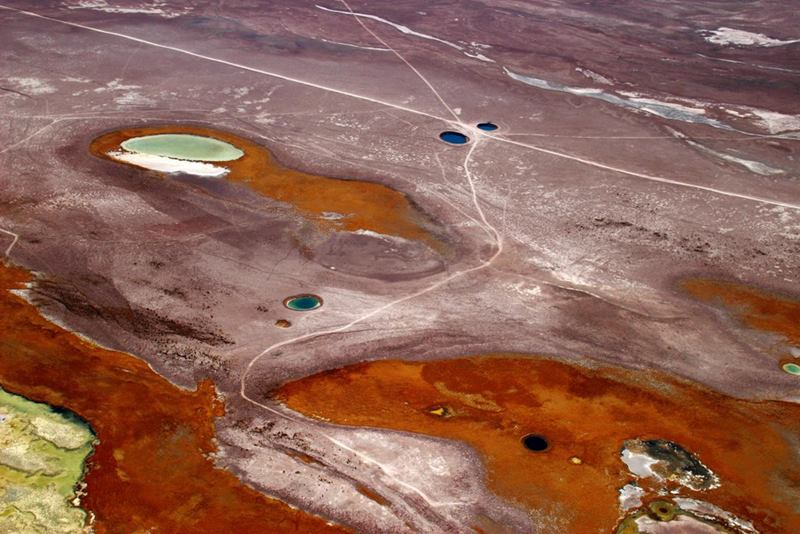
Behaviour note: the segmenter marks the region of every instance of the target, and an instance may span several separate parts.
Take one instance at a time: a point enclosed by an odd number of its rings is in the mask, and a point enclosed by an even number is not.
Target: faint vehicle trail
[[[403,34],[410,35],[427,40],[434,41],[460,51],[464,48],[456,44],[440,38],[413,30],[410,28],[393,22],[371,14],[363,13],[356,13],[348,6],[348,11],[344,11],[333,9],[317,4],[314,6],[323,11],[339,14],[350,15],[373,20],[382,24],[389,25]]]
[[[472,199],[476,210],[485,228],[495,237],[495,250],[491,256],[476,266],[460,271],[455,272],[425,288],[387,303],[341,326],[302,335],[279,342],[269,346],[251,360],[246,367],[240,381],[240,396],[247,401],[284,419],[300,424],[307,423],[307,418],[295,416],[258,401],[248,395],[246,389],[247,379],[253,367],[265,356],[276,349],[322,336],[343,332],[375,316],[400,304],[424,295],[433,291],[456,279],[489,267],[503,251],[502,237],[498,230],[489,223],[479,203],[473,175],[469,167],[469,163],[478,144],[477,139],[470,148],[465,158],[464,167],[465,173],[472,195]],[[344,444],[335,438],[323,432],[322,436],[338,447],[344,448],[357,456],[366,463],[377,467],[392,481],[411,490],[433,507],[452,506],[456,505],[461,506],[472,504],[471,502],[443,502],[433,499],[417,488],[391,475],[379,461]]]
[[[272,72],[190,51],[186,49],[162,44],[128,35],[101,29],[94,27],[71,22],[0,4],[0,9],[10,10],[21,14],[103,34],[117,37],[163,49],[174,51],[209,61],[241,69],[311,87],[394,108],[448,122],[448,119],[426,112],[359,94]]]
[[[564,135],[541,133],[528,132],[520,133],[512,133],[504,132],[499,136],[506,137],[514,137],[525,136],[556,139],[585,139],[608,140],[634,140],[675,139],[675,135],[649,136],[611,136],[603,135],[597,136],[575,135]],[[696,140],[715,140],[735,142],[742,141],[753,141],[755,137],[762,139],[779,139],[787,141],[800,141],[800,138],[796,138],[784,137],[779,134],[748,134],[748,136],[736,137],[706,136],[692,136],[691,139]]]
[[[13,239],[10,245],[6,249],[4,253],[7,258],[9,257],[11,252],[13,248],[16,244],[19,239],[19,235],[11,231],[6,229],[0,228],[0,232],[12,236]]]
[[[503,238],[499,230],[490,223],[482,209],[470,163],[477,148],[489,139],[525,148],[591,166],[653,181],[703,190],[734,197],[796,209],[800,206],[747,195],[734,193],[622,169],[575,156],[497,136],[487,136],[462,122],[429,81],[401,55],[365,26],[359,18],[355,17],[363,28],[398,56],[426,85],[454,118],[455,123],[476,134],[465,157],[463,167],[473,205],[480,220],[479,226],[493,236],[494,252],[477,265],[451,274],[422,289],[384,304],[341,326],[308,333],[269,345],[248,362],[240,379],[239,395],[245,400],[283,419],[300,424],[308,424],[308,418],[294,415],[287,409],[281,410],[250,397],[247,392],[247,380],[253,368],[263,357],[279,348],[327,335],[343,332],[405,302],[427,294],[457,279],[490,267],[495,260],[503,251]],[[197,53],[181,48],[161,44],[119,33],[54,18],[27,11],[0,5],[4,9],[30,16],[189,55],[195,57],[310,87],[401,110],[449,123],[454,122],[449,119],[430,113],[351,92],[232,62]],[[442,502],[428,496],[423,491],[392,475],[381,462],[360,451],[354,449],[323,431],[321,435],[337,447],[348,451],[369,465],[373,465],[383,472],[386,478],[416,494],[432,507],[437,507],[472,504],[469,502]],[[6,230],[1,231],[16,238],[6,252],[10,252],[17,240],[18,235]],[[350,12],[354,14],[345,0],[341,0]]]
[[[42,132],[59,122],[66,120],[63,118],[56,118],[56,119],[42,127],[20,140],[0,150],[0,154],[7,152],[23,144],[37,135]]]
[[[188,55],[209,61],[288,81],[302,85],[401,110],[453,124],[451,119],[405,106],[300,79],[193,52],[182,48],[161,44],[132,36],[63,20],[15,8],[0,4],[0,8],[33,17],[107,35],[113,36]],[[529,144],[498,136],[487,136],[498,142],[511,144],[598,168],[671,185],[707,191],[722,195],[793,209],[800,210],[800,204],[795,204],[773,200],[762,197],[751,196],[676,180],[630,171],[591,160]],[[456,123],[478,136],[483,136],[483,132],[456,119]]]
[[[472,173],[469,168],[469,162],[479,142],[479,137],[474,141],[465,158],[464,165],[465,174],[471,190],[473,202],[483,224],[495,237],[495,250],[491,257],[474,267],[454,273],[423,289],[385,304],[340,327],[310,333],[276,343],[266,348],[249,362],[240,380],[240,394],[243,399],[284,419],[297,423],[306,424],[307,418],[294,416],[253,399],[246,393],[246,381],[252,368],[260,359],[273,350],[291,344],[325,335],[342,332],[397,305],[428,293],[458,278],[488,267],[503,251],[502,239],[498,231],[488,221],[479,203]],[[214,58],[175,47],[168,46],[121,34],[61,20],[6,6],[0,4],[1,8],[31,16],[126,39],[216,62],[309,86],[372,102],[448,122],[447,119],[413,109],[325,86]],[[388,479],[416,494],[432,507],[436,507],[472,504],[469,502],[441,502],[428,496],[419,489],[391,475],[380,462],[361,452],[355,450],[330,435],[322,435],[336,446],[349,451],[363,461],[380,469]],[[401,56],[399,58],[417,73],[441,101],[441,97],[425,78]],[[454,112],[442,101],[444,105],[460,124]]]
[[[711,187],[687,183],[675,180],[624,169],[617,167],[600,163],[592,160],[533,145],[499,137],[492,137],[492,139],[530,149],[539,152],[581,163],[598,168],[648,180],[668,184],[693,188],[718,194],[793,209],[800,210],[800,204],[795,204],[773,200],[765,198],[727,191]]]
[[[445,101],[440,94],[429,81],[426,77],[399,53],[374,32],[366,26],[359,16],[352,9],[346,0],[339,0],[353,16],[359,25],[373,37],[382,44],[411,69],[425,84],[439,101],[453,117],[457,123],[461,122],[458,116],[453,110]]]
[[[20,140],[0,150],[0,154],[5,153],[23,144],[45,130],[65,119],[57,118]],[[19,240],[19,235],[16,233],[6,229],[0,228],[0,232],[10,236],[13,238],[11,243],[4,251],[6,258],[10,258],[10,253]]]
[[[800,70],[798,70],[787,68],[764,65],[762,64],[748,63],[744,61],[735,60],[724,58],[720,58],[714,57],[699,53],[696,54],[696,55],[703,58],[715,61],[722,62],[740,64],[745,65],[756,68],[768,70],[772,70],[793,73],[800,74]]]
[[[498,230],[489,223],[479,201],[473,175],[469,166],[472,157],[482,138],[479,134],[474,140],[465,157],[463,166],[474,207],[483,223],[464,213],[467,218],[473,221],[494,238],[495,250],[491,256],[474,267],[453,273],[423,289],[385,304],[339,327],[301,335],[269,346],[251,360],[246,367],[240,382],[240,397],[280,417],[302,424],[306,418],[298,418],[290,414],[258,401],[249,396],[246,391],[247,379],[252,369],[260,359],[275,349],[321,336],[342,332],[402,303],[424,295],[435,290],[456,279],[489,267],[503,251],[502,237]],[[391,480],[418,495],[429,505],[433,507],[469,505],[473,502],[440,502],[428,496],[418,488],[392,476],[380,462],[365,453],[351,447],[323,431],[322,436],[338,447],[348,451],[367,464],[376,466]],[[361,26],[396,55],[425,83],[460,125],[460,120],[429,81],[401,55],[356,18]],[[341,1],[352,14],[352,10],[345,0]],[[437,159],[444,174],[444,169],[437,155]]]
[[[399,304],[430,292],[461,276],[486,268],[499,256],[503,249],[502,237],[497,230],[487,220],[479,203],[472,175],[468,165],[474,151],[478,144],[474,142],[467,155],[465,161],[465,171],[472,194],[473,202],[481,220],[485,226],[495,237],[495,251],[489,259],[483,261],[477,266],[453,273],[446,277],[423,289],[385,304],[359,317],[344,325],[334,328],[305,334],[273,344],[265,349],[249,362],[242,377],[240,391],[243,397],[257,404],[262,405],[247,396],[245,390],[247,376],[254,365],[266,354],[276,349],[296,342],[310,339],[324,335],[342,332],[354,326]]]

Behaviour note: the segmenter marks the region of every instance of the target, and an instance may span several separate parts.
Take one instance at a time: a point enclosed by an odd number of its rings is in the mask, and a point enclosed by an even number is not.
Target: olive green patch
[[[92,452],[95,437],[88,425],[67,413],[58,413],[48,405],[30,401],[20,396],[11,394],[0,388],[0,532],[21,532],[57,534],[83,532],[87,517],[86,512],[77,506],[76,490],[83,476],[85,461]]]

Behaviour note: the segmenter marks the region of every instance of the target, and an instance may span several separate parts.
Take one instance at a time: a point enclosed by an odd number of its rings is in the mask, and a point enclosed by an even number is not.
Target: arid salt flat
[[[795,8],[778,0],[579,3],[560,0],[441,2],[48,1],[0,0],[0,284],[0,392],[0,465],[7,488],[0,488],[0,529],[40,531],[59,521],[64,532],[299,532],[784,533],[800,531],[800,407],[800,31]],[[45,458],[58,492],[22,484]],[[6,423],[19,404],[45,415],[23,431]],[[53,421],[86,437],[70,450]],[[53,515],[12,515],[9,511],[46,509]]]

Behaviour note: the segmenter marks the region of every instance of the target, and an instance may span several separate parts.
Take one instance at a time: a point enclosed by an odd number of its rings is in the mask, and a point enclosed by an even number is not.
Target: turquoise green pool
[[[785,363],[782,367],[784,371],[790,374],[795,375],[800,375],[800,365],[799,365],[795,363]]]
[[[289,309],[296,311],[309,311],[321,307],[322,303],[322,299],[315,295],[299,295],[297,296],[290,297],[284,300],[284,305]]]
[[[244,152],[229,143],[213,138],[187,134],[159,134],[132,138],[120,143],[123,149],[130,152],[195,161],[228,161],[235,160],[243,156]]]

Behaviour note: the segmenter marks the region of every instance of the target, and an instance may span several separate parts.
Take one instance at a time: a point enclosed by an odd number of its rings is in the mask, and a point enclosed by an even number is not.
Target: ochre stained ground
[[[119,150],[122,142],[133,137],[169,133],[181,133],[205,136],[225,141],[244,151],[245,155],[237,160],[226,162],[213,162],[218,166],[223,166],[231,170],[225,177],[233,181],[243,183],[263,195],[292,205],[303,214],[321,226],[340,230],[351,231],[362,229],[413,240],[421,240],[441,252],[443,244],[425,229],[425,216],[415,208],[404,194],[385,186],[367,181],[336,179],[303,173],[280,165],[266,148],[228,132],[188,125],[167,125],[163,126],[125,129],[101,135],[90,144],[90,152],[96,156],[123,164],[107,156],[107,152]],[[320,217],[326,212],[334,212],[347,216],[338,220],[327,220]]]
[[[618,489],[632,479],[619,457],[624,439],[640,437],[646,439],[662,438],[674,441],[693,452],[723,480],[721,488],[699,493],[686,490],[681,493],[707,500],[755,523],[761,532],[800,532],[800,463],[782,433],[800,438],[800,406],[775,402],[748,402],[730,398],[659,375],[610,368],[590,369],[545,359],[512,355],[493,355],[434,362],[375,361],[317,374],[282,386],[272,394],[297,412],[346,425],[388,428],[459,440],[473,446],[485,460],[489,487],[504,497],[545,514],[545,522],[564,517],[563,532],[611,532],[619,520]],[[529,432],[544,435],[552,445],[546,452],[529,452],[519,440]],[[445,406],[451,417],[435,416],[428,412]]]
[[[30,277],[27,272],[0,263],[0,384],[8,390],[34,400],[69,409],[89,421],[100,442],[89,461],[86,493],[81,505],[96,516],[94,527],[96,533],[189,533],[344,532],[318,518],[293,509],[245,486],[232,474],[215,467],[206,455],[215,452],[213,419],[223,413],[223,406],[216,398],[213,385],[207,381],[200,383],[196,391],[181,390],[156,374],[142,361],[130,355],[98,348],[42,318],[34,307],[7,290],[23,288]]]
[[[789,345],[800,347],[800,301],[731,282],[700,278],[682,281],[683,288],[692,296],[705,303],[724,307],[747,327],[784,336]],[[779,363],[793,362],[800,362],[788,353],[788,346],[781,347],[784,357]]]

